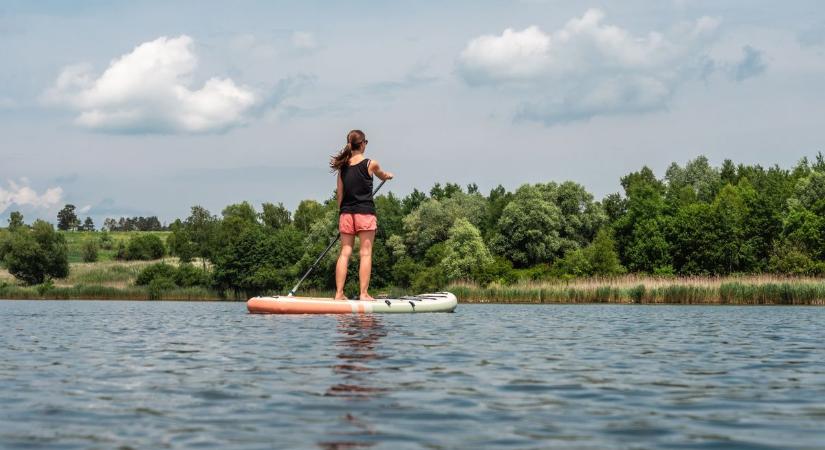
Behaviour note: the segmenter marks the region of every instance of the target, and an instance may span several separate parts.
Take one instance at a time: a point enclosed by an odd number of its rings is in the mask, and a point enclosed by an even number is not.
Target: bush
[[[83,245],[82,250],[82,260],[85,262],[96,262],[98,259],[98,244],[93,240],[86,240]]]
[[[592,267],[584,251],[580,249],[576,249],[567,252],[564,257],[558,260],[553,266],[554,272],[558,274],[558,276],[567,275],[578,277],[588,276],[592,274]]]
[[[126,245],[122,242],[118,242],[115,253],[115,259],[120,260],[126,260],[127,258],[127,252]]]
[[[148,286],[149,299],[153,300],[161,299],[164,292],[175,288],[174,282],[167,278],[161,277],[152,280]]]
[[[114,241],[109,233],[104,231],[101,234],[99,238],[99,247],[105,250],[109,250],[113,249],[114,245]]]
[[[147,266],[139,273],[134,284],[141,285],[149,285],[154,279],[164,278],[174,282],[177,276],[177,270],[174,266],[164,263],[160,263]]]
[[[211,284],[211,277],[207,271],[197,268],[190,264],[183,264],[177,267],[164,263],[157,263],[145,267],[138,275],[135,282],[136,285],[145,286],[151,286],[154,281],[161,280],[167,280],[173,284],[173,286],[186,287],[202,286],[206,287]]]
[[[512,263],[505,258],[495,256],[492,263],[482,267],[478,267],[474,270],[472,278],[482,285],[486,285],[495,282],[501,284],[511,284],[516,282],[518,278],[516,271],[513,268]]]
[[[17,278],[29,285],[41,284],[49,278],[63,278],[69,275],[68,248],[64,236],[56,232],[51,224],[41,220],[37,220],[30,229],[20,229],[10,234],[7,242],[3,244],[5,256],[4,260],[9,272]]]
[[[141,234],[131,238],[128,244],[124,247],[122,243],[119,243],[116,256],[117,259],[130,260],[152,260],[162,258],[166,253],[164,244],[159,236],[152,234]]]
[[[437,266],[433,266],[422,271],[417,274],[412,283],[412,288],[415,293],[435,292],[444,288],[447,284],[447,278],[443,271]]]
[[[395,264],[392,269],[392,277],[398,287],[410,287],[418,274],[423,270],[423,266],[417,263],[409,257],[403,255]]]
[[[181,264],[177,269],[174,279],[176,285],[181,287],[208,286],[211,284],[211,278],[209,273],[190,264]]]
[[[795,275],[815,275],[821,268],[821,262],[819,269],[817,263],[800,247],[785,241],[776,245],[769,259],[769,269],[774,272],[779,273]]]

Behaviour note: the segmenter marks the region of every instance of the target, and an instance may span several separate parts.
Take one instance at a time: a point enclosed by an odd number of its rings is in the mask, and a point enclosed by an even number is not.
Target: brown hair
[[[359,130],[351,130],[347,135],[347,144],[338,154],[331,157],[330,163],[330,167],[333,172],[338,171],[349,162],[353,151],[363,150],[366,142],[366,137],[363,131]]]

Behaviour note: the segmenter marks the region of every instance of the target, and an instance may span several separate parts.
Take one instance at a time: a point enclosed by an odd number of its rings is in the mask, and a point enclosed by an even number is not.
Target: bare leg
[[[340,300],[346,299],[343,292],[347,273],[349,259],[352,253],[355,236],[341,233],[341,251],[336,266],[335,278],[336,280],[336,290],[335,299]]]
[[[372,259],[372,248],[375,235],[375,230],[370,231],[362,231],[358,233],[359,241],[359,254],[360,258],[359,277],[360,294],[358,299],[365,300],[371,300],[374,298],[368,294],[368,289],[371,275]]]

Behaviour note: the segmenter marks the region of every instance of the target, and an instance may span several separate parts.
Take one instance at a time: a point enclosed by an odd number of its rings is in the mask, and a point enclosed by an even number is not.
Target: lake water
[[[0,447],[57,449],[172,448],[313,448],[332,449],[379,448],[751,448],[825,448],[825,307],[646,306],[598,305],[460,305],[456,313],[387,316],[268,316],[247,314],[243,303],[169,302],[0,301]]]

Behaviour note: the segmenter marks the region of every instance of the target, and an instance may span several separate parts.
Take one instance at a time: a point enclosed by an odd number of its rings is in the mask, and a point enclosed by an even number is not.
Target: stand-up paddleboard
[[[337,300],[322,298],[280,296],[268,297],[253,297],[246,302],[249,313],[278,314],[353,314],[376,313],[414,313],[437,312],[453,312],[457,305],[457,299],[454,294],[447,292],[439,292],[395,299],[355,300]]]

